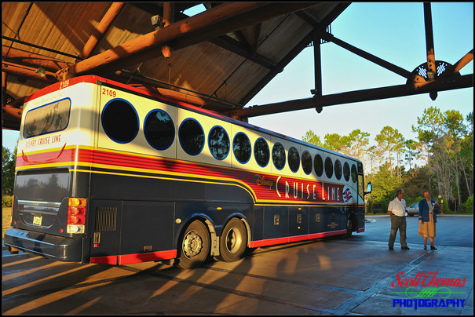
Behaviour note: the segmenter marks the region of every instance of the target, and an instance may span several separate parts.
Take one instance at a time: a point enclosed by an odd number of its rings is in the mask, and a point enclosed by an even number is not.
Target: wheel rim
[[[225,243],[227,250],[231,253],[235,253],[239,250],[241,245],[243,241],[243,237],[241,231],[236,228],[232,227],[229,231],[225,238]]]
[[[183,241],[183,245],[182,247],[184,255],[188,258],[190,258],[200,254],[203,247],[203,241],[200,235],[198,234],[194,231],[189,231],[186,235]]]

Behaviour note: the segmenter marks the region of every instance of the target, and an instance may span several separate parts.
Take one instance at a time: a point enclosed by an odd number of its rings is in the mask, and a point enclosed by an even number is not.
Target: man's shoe
[[[431,250],[436,250],[438,249],[434,246],[431,246]]]
[[[424,246],[424,250],[427,250],[427,246]]]
[[[409,247],[405,246],[407,247],[401,247],[402,250],[410,250]]]
[[[394,248],[390,246],[389,249],[390,250],[394,250]]]

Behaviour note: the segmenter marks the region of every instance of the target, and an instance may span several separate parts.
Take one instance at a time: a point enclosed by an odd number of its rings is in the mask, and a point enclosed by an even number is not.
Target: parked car
[[[410,206],[406,208],[407,214],[409,216],[411,216],[418,215],[419,211],[418,203],[417,202],[410,205]]]

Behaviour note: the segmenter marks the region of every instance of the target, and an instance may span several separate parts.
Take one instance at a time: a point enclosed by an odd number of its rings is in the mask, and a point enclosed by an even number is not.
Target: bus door
[[[361,163],[358,163],[358,193],[357,197],[358,197],[356,208],[357,208],[356,212],[357,216],[357,224],[358,224],[357,228],[360,229],[364,229],[365,225],[365,215],[364,186],[364,177]]]

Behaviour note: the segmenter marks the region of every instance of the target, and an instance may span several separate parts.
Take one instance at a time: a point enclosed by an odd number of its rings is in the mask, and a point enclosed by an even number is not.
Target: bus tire
[[[237,218],[233,218],[228,222],[223,231],[220,240],[220,254],[219,258],[223,261],[230,262],[236,261],[242,258],[246,250],[247,244],[247,231],[245,226],[243,222]]]
[[[346,229],[347,231],[345,236],[346,238],[350,238],[352,236],[353,228],[353,217],[350,215],[347,220]]]
[[[210,250],[210,236],[207,228],[205,224],[198,220],[195,220],[187,227],[182,237],[181,241],[180,254],[178,260],[178,266],[183,269],[190,269],[198,267],[202,265],[208,257]]]

